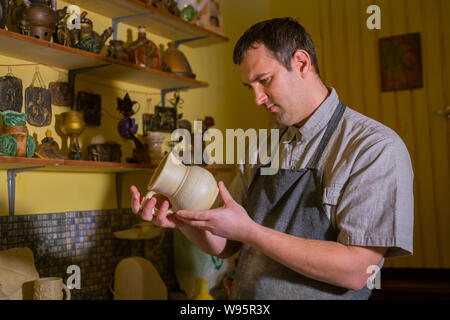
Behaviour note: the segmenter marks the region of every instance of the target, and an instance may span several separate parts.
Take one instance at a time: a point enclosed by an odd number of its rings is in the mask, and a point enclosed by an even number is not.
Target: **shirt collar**
[[[330,87],[328,89],[331,91],[329,95],[325,100],[314,112],[304,125],[300,128],[293,126],[289,127],[284,135],[282,139],[284,143],[291,142],[294,138],[298,141],[306,141],[311,139],[327,125],[339,103],[339,98],[334,88]]]

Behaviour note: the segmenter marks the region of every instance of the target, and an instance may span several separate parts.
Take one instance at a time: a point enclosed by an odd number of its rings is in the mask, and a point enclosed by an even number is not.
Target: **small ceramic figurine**
[[[63,159],[65,158],[61,155],[59,147],[56,141],[53,139],[51,130],[46,130],[45,134],[45,138],[41,141],[41,145],[38,146],[35,153],[37,157],[45,159]]]

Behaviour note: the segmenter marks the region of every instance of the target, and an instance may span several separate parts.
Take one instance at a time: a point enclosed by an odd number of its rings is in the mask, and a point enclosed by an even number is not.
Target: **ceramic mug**
[[[152,176],[148,185],[148,191],[142,206],[151,198],[159,194],[167,197],[172,206],[168,211],[168,215],[180,210],[207,210],[211,208],[215,201],[219,192],[216,180],[212,174],[206,169],[196,166],[185,166],[171,151],[163,158]],[[153,213],[155,216],[159,210],[154,208]]]
[[[70,290],[65,284],[63,284],[62,278],[56,277],[49,277],[45,278],[41,278],[34,281],[34,289],[33,300],[63,300],[63,290],[66,294],[65,300],[70,300],[71,297]]]

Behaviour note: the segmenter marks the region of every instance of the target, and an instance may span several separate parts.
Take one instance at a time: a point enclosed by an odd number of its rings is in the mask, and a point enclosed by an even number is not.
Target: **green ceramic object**
[[[27,118],[27,114],[23,113],[16,112],[11,110],[7,110],[7,111],[0,112],[3,120],[3,125],[6,126],[25,126]]]
[[[16,141],[13,136],[12,136],[8,134],[4,134],[0,136],[0,153],[1,153],[5,156],[15,156],[17,152],[17,145]]]
[[[87,36],[79,42],[78,43],[76,46],[76,48],[86,51],[94,53],[99,54],[102,48],[102,44],[101,46],[92,36]]]
[[[192,5],[188,5],[188,6],[184,8],[181,12],[180,17],[183,19],[190,21],[192,21],[195,17],[197,13],[195,9]]]
[[[28,135],[27,138],[26,148],[27,152],[27,157],[33,157],[36,149],[36,143],[34,139],[31,135]]]

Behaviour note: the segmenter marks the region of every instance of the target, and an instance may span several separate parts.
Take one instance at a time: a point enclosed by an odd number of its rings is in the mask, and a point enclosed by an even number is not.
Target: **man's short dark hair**
[[[309,55],[313,66],[318,76],[320,74],[319,69],[316,51],[313,42],[311,38],[302,25],[292,18],[287,17],[285,18],[277,18],[260,22],[254,25],[244,33],[235,45],[233,57],[233,61],[236,65],[240,65],[246,53],[250,49],[255,49],[257,44],[263,44],[272,52],[274,56],[287,70],[292,71],[291,60],[294,53],[298,50],[305,50]]]

